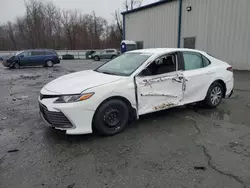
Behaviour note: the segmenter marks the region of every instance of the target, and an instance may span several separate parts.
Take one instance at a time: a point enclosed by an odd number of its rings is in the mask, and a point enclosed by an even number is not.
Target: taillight
[[[233,72],[233,67],[231,66],[227,68],[228,71]]]

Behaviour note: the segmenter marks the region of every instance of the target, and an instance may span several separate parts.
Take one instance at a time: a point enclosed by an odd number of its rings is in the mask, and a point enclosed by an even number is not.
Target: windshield
[[[16,53],[16,56],[24,52],[25,51],[20,51]]]
[[[154,54],[144,53],[126,53],[108,62],[97,69],[95,70],[98,72],[109,74],[124,76],[129,76],[139,67],[151,56]]]

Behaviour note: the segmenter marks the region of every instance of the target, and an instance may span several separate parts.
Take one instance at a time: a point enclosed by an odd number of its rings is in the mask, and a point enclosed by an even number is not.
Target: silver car
[[[114,49],[107,49],[99,52],[95,52],[97,53],[92,54],[92,58],[96,61],[98,61],[102,59],[113,59],[120,55],[120,52],[118,50]]]

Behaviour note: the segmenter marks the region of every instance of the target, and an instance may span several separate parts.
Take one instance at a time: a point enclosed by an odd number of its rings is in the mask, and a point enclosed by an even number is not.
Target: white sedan
[[[40,93],[39,102],[41,116],[45,122],[56,129],[66,131],[66,134],[74,135],[79,134],[88,134],[94,131],[107,136],[114,135],[124,130],[129,120],[134,118],[138,119],[140,115],[158,111],[191,103],[202,102],[209,108],[216,108],[221,102],[222,98],[230,97],[233,91],[234,81],[232,67],[227,63],[213,57],[202,51],[186,49],[180,49],[163,48],[159,49],[147,49],[132,51],[126,53],[108,62],[94,70],[90,70],[74,73],[57,78],[43,87]]]

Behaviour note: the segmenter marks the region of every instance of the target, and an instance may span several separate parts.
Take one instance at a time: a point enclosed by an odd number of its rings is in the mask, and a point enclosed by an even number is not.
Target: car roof
[[[115,49],[109,48],[111,49],[106,49],[102,51],[113,50],[117,50]]]
[[[52,52],[56,50],[50,49],[28,49],[23,51],[52,51]]]
[[[147,49],[143,49],[126,52],[129,53],[149,53],[153,54],[158,55],[166,53],[169,53],[179,51],[188,51],[193,52],[204,53],[203,51],[191,49],[185,48],[151,48]]]

